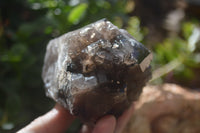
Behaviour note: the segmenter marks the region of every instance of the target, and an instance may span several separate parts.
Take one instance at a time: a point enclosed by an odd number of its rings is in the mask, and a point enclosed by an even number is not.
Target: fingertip
[[[116,124],[116,119],[113,115],[109,115],[107,116],[106,116],[100,119],[96,124],[93,130],[93,133],[110,133],[114,132]]]
[[[65,109],[61,106],[57,104],[56,105],[52,110],[51,110],[42,116],[39,117],[32,122],[24,128],[17,132],[20,133],[25,133],[29,132],[40,133],[48,132],[49,133],[60,133],[66,131],[67,129],[71,124],[74,119],[74,116],[73,116]]]
[[[71,121],[76,118],[74,117],[76,116],[71,115],[69,111],[60,105],[58,104],[57,103],[53,109],[54,111],[54,109],[57,110],[58,114],[57,118],[58,116],[59,118],[64,120],[65,121]]]
[[[125,113],[121,114],[123,115],[119,117],[117,121],[115,132],[116,133],[121,133],[126,125],[129,121],[134,112],[135,108],[135,106],[134,108],[135,103],[131,103],[133,104],[129,107],[130,108],[123,112]]]

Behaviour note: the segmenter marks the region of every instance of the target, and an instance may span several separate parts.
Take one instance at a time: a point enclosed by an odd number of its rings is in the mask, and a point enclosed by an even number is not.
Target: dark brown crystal
[[[124,29],[119,29],[110,22],[105,19],[103,19],[77,30],[70,32],[50,41],[47,47],[42,76],[45,84],[46,94],[71,112],[71,114],[78,116],[85,122],[94,122],[101,117],[108,114],[112,114],[118,117],[124,110],[128,108],[132,101],[136,100],[141,92],[142,88],[151,76],[150,65],[152,58],[150,51],[145,48],[142,44],[138,42],[129,34]]]

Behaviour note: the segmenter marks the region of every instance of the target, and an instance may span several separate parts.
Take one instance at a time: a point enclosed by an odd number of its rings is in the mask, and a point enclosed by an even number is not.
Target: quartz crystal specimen
[[[149,50],[145,48],[142,44],[138,42],[129,34],[124,29],[119,29],[106,19],[103,19],[74,31],[65,34],[50,41],[47,47],[44,63],[42,77],[44,81],[47,95],[63,106],[71,112],[71,114],[78,116],[85,122],[92,123],[101,117],[107,114],[112,114],[118,117],[124,110],[128,108],[132,101],[137,99],[142,90],[142,88],[151,76],[150,63],[152,59],[152,55]]]

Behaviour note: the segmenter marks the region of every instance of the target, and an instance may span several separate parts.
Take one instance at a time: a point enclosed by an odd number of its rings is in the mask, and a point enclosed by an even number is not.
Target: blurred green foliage
[[[15,131],[22,127],[33,119],[47,111],[54,105],[54,102],[47,98],[45,95],[43,83],[41,77],[41,73],[46,46],[49,40],[53,38],[103,18],[106,18],[119,27],[126,28],[138,41],[142,41],[144,44],[148,44],[148,40],[145,40],[145,37],[148,33],[148,28],[140,26],[140,21],[138,17],[127,15],[134,9],[129,5],[134,4],[129,0],[25,0],[5,0],[0,2],[0,131],[6,132]],[[178,65],[173,72],[178,78],[193,78],[195,74],[193,70],[199,68],[200,62],[200,52],[199,41],[197,37],[194,43],[196,32],[198,33],[198,21],[184,21],[182,24],[182,32],[171,37],[167,37],[164,41],[157,44],[152,48],[154,55],[154,60],[152,64],[153,70],[162,67],[171,62],[176,61]],[[161,77],[157,77],[154,81],[164,81],[165,77],[162,76],[168,74],[164,72]]]
[[[147,29],[143,27],[143,29],[140,25],[140,21],[138,17],[134,16],[135,17],[130,17],[128,21],[128,26],[126,28],[127,30],[136,40],[141,42],[142,40],[143,42],[144,37],[147,33],[148,31]]]
[[[152,64],[154,68],[155,69],[163,66],[171,62],[178,65],[173,66],[173,64],[167,68],[172,69],[169,67],[174,67],[172,73],[173,71],[173,80],[177,80],[181,81],[181,83],[185,85],[189,84],[191,80],[194,80],[194,78],[198,78],[198,74],[196,70],[200,70],[200,52],[199,48],[200,44],[200,30],[199,26],[198,21],[194,21],[192,20],[190,21],[186,21],[182,22],[182,28],[180,33],[169,37],[165,38],[163,42],[156,44],[154,50],[154,57],[155,57]],[[167,74],[170,71],[162,69],[164,70],[163,71],[158,78],[162,79],[163,77],[162,76]],[[192,84],[188,86],[193,86]]]

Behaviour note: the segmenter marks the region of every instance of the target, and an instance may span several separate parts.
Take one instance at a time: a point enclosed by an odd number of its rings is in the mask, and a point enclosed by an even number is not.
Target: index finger
[[[50,111],[44,115],[36,119],[27,126],[16,133],[28,133],[26,132],[35,133],[46,133],[44,132],[51,133],[62,133],[67,130],[68,127],[70,126],[74,119],[74,115],[73,117],[68,111],[58,104],[56,104],[56,106]]]

